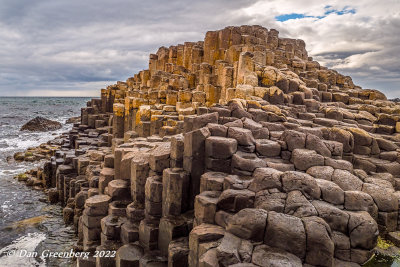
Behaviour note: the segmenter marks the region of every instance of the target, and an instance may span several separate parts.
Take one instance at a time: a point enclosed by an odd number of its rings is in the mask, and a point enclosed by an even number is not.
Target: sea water
[[[43,257],[43,251],[51,251],[60,252],[69,251],[75,239],[71,226],[65,226],[62,217],[62,208],[57,205],[50,205],[43,202],[46,196],[42,191],[34,190],[13,178],[16,175],[41,164],[42,163],[14,162],[8,163],[7,157],[12,157],[14,153],[23,151],[29,147],[37,146],[54,138],[61,133],[71,129],[72,124],[66,124],[66,120],[71,117],[80,115],[80,109],[85,106],[89,98],[46,97],[0,97],[0,266],[71,266],[71,259],[59,259]],[[41,116],[53,120],[59,121],[64,126],[60,130],[48,132],[22,132],[18,130],[24,123],[37,116]]]

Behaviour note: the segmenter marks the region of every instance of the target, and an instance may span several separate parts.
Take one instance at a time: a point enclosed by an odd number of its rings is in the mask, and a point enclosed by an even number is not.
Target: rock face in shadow
[[[61,128],[62,124],[56,121],[54,121],[38,116],[37,116],[22,126],[20,130],[23,131],[25,130],[30,131],[35,131],[40,132],[57,130]]]

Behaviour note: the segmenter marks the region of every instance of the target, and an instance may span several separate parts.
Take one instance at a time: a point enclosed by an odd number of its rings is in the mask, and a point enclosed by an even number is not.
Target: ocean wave
[[[7,176],[13,176],[23,172],[29,169],[30,165],[28,164],[21,164],[21,166],[15,165],[12,166],[12,169],[0,169],[0,177]]]
[[[72,125],[64,125],[61,129],[54,131],[35,133],[28,132],[24,132],[19,135],[15,135],[11,138],[6,136],[0,143],[0,152],[15,151],[22,151],[30,147],[35,147],[50,140],[54,139],[56,135],[59,135],[71,129]],[[64,119],[62,118],[60,121]],[[65,122],[66,118],[64,121]]]

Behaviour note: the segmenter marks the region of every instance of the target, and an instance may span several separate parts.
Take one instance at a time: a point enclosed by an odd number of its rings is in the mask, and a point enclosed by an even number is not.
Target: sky
[[[0,0],[0,96],[100,96],[100,89],[120,80],[124,81],[139,71],[148,68],[148,58],[150,53],[155,53],[160,46],[168,46],[189,41],[203,41],[206,31],[221,29],[227,26],[256,25],[277,29],[282,37],[303,39],[310,56],[324,65],[346,75],[350,75],[355,83],[363,87],[381,90],[390,98],[400,97],[400,1],[396,0],[362,0],[356,1],[334,0],[287,0],[283,1],[271,0],[203,0],[199,1],[185,0],[148,0],[144,1],[130,0],[56,0]]]

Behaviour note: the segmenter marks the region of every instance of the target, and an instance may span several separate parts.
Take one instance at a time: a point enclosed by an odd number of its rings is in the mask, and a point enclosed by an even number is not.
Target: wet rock
[[[51,131],[60,129],[62,126],[60,122],[54,121],[38,116],[23,125],[20,130],[22,131],[26,130],[29,131]]]

